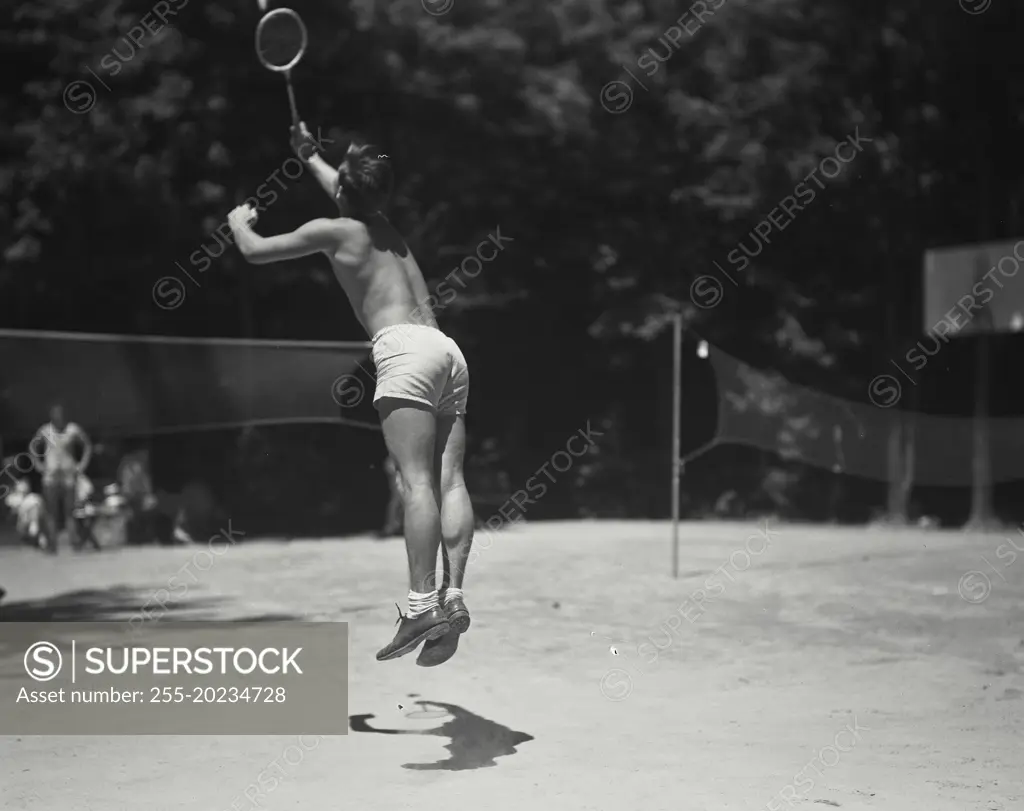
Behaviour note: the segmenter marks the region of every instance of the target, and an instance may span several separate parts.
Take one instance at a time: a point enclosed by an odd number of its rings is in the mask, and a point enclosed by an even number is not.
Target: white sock
[[[408,594],[408,609],[407,616],[411,618],[415,618],[423,614],[433,608],[439,607],[438,592],[436,589],[427,593],[420,593],[410,590]]]
[[[446,605],[454,599],[463,597],[463,590],[460,588],[449,587],[445,593],[444,602]]]

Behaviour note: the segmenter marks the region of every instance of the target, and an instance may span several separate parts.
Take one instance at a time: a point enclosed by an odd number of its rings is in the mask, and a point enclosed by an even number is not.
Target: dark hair
[[[355,214],[370,215],[382,210],[388,201],[393,187],[393,174],[389,159],[377,146],[354,139],[338,169],[339,188],[351,204]]]

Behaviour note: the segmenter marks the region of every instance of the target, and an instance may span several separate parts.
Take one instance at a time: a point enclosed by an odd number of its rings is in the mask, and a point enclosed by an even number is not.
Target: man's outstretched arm
[[[342,241],[342,235],[335,221],[320,219],[311,221],[292,232],[271,237],[261,237],[250,228],[255,219],[255,213],[250,206],[240,206],[230,213],[228,221],[239,249],[245,259],[252,264],[267,264],[330,251],[337,251]]]

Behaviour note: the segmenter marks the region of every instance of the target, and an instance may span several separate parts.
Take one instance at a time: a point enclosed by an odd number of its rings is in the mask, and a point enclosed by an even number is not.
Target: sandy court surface
[[[950,532],[893,532],[769,524],[768,542],[755,523],[687,524],[682,531],[679,580],[670,577],[669,527],[655,522],[576,522],[525,525],[497,535],[469,569],[465,596],[475,619],[454,660],[434,670],[418,668],[412,656],[381,665],[372,657],[389,638],[407,584],[401,543],[368,540],[245,543],[216,560],[167,616],[179,619],[288,618],[350,622],[350,715],[374,717],[354,722],[411,734],[374,734],[366,730],[298,743],[296,737],[0,737],[0,808],[40,811],[201,811],[371,808],[378,811],[464,807],[476,810],[706,811],[828,807],[917,811],[1024,810],[1024,536],[973,536]],[[195,547],[114,551],[49,559],[25,549],[0,551],[0,583],[8,590],[0,614],[6,620],[124,620],[197,555]],[[417,699],[450,705],[442,718],[405,717]]]

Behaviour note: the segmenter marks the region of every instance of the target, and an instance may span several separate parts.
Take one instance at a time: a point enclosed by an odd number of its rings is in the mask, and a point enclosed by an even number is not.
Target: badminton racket
[[[269,12],[262,17],[257,27],[255,41],[257,56],[264,67],[274,72],[284,74],[293,123],[297,128],[300,122],[291,79],[291,71],[301,60],[306,50],[308,40],[306,28],[300,16],[293,9],[281,8]]]

